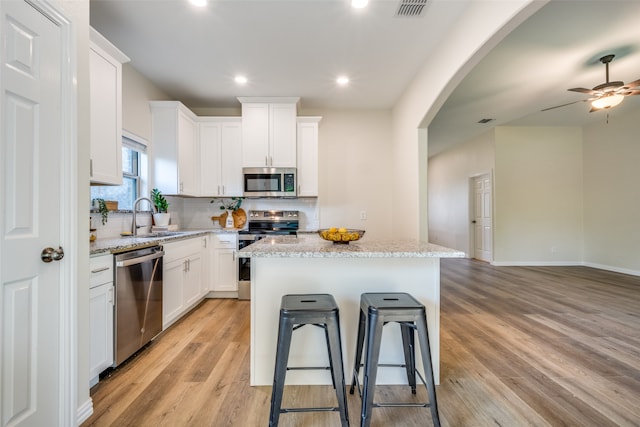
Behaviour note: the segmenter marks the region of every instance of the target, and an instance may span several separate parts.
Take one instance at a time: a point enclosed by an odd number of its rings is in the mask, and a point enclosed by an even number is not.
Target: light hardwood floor
[[[473,260],[450,259],[442,261],[441,322],[441,381],[437,393],[442,426],[488,426],[640,426],[640,278],[583,267],[494,267]],[[268,426],[271,387],[249,387],[249,301],[207,300],[188,316],[164,333],[134,359],[119,368],[92,389],[94,415],[82,426]],[[374,408],[372,426],[430,426],[429,409],[404,408]],[[284,405],[333,405],[334,394],[330,387],[286,386]],[[282,414],[280,426],[339,426],[338,413]],[[377,388],[376,401],[407,400],[407,387],[387,386]],[[349,413],[352,426],[359,425],[360,399],[349,394]],[[351,369],[351,361],[345,361],[346,369]]]

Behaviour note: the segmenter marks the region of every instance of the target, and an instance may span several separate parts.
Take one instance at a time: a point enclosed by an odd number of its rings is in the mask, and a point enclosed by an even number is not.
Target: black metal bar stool
[[[361,427],[368,427],[371,421],[372,409],[376,407],[429,407],[434,426],[440,426],[426,319],[426,311],[424,306],[409,294],[405,293],[361,293],[360,314],[352,382],[349,393],[353,394],[356,386],[362,399]],[[425,403],[374,403],[376,380],[378,367],[405,367],[412,393],[416,395],[416,373],[426,387],[429,401]],[[378,364],[383,326],[390,322],[400,323],[405,364]],[[425,374],[427,381],[416,368],[415,358],[414,331],[417,331]],[[363,384],[361,389],[359,381],[360,367],[364,367]],[[363,346],[366,337],[365,361],[362,365]]]
[[[332,411],[339,411],[342,426],[349,426],[342,355],[338,308],[334,296],[327,294],[305,294],[303,295],[283,295],[281,303],[278,338],[272,394],[269,426],[278,426],[280,413],[299,412]],[[331,370],[332,382],[336,392],[338,407],[294,408],[281,408],[286,372],[290,370],[309,370],[307,369]],[[291,340],[293,331],[309,324],[324,328],[330,367],[287,367]]]

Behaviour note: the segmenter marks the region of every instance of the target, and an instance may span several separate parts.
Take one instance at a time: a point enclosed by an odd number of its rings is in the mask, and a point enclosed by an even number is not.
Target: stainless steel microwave
[[[297,179],[296,168],[261,168],[243,168],[243,193],[244,197],[287,197],[289,198],[297,196]]]

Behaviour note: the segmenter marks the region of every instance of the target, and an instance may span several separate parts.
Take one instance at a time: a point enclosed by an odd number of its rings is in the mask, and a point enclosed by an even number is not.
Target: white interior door
[[[484,174],[473,179],[474,197],[474,217],[473,221],[474,229],[474,258],[488,262],[492,261],[492,183],[490,174]]]
[[[67,89],[62,79],[65,51],[63,30],[50,15],[44,16],[51,7],[38,1],[30,2],[1,0],[0,4],[1,64],[0,97],[1,166],[0,181],[0,249],[1,267],[0,318],[2,323],[0,380],[2,397],[1,426],[31,426],[60,425],[65,418],[64,401],[67,390],[61,377],[67,374],[62,368],[61,294],[66,287],[60,277],[67,273],[68,259],[55,260],[62,256],[61,234],[64,212],[61,203],[61,188],[65,182],[63,148],[70,144],[64,137],[62,91]],[[50,255],[51,262],[42,262],[41,253],[48,247],[52,248]]]

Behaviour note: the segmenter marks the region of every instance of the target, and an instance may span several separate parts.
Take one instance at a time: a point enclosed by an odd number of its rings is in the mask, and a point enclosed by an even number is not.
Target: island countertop
[[[324,240],[315,234],[302,234],[297,236],[276,236],[264,238],[240,250],[239,256],[245,258],[255,257],[272,258],[404,258],[408,257],[415,258],[459,258],[465,256],[464,252],[429,243],[412,240],[369,240],[366,235],[363,239],[347,244],[337,244]]]

